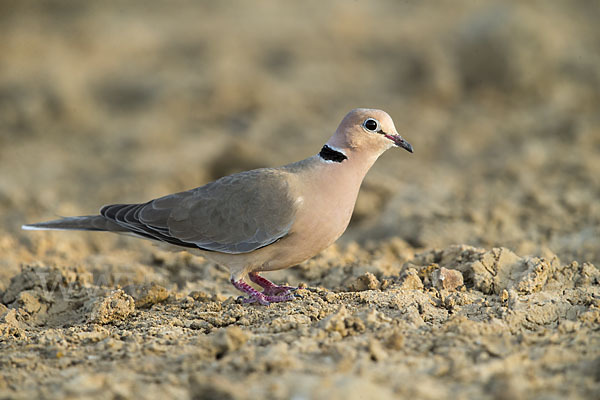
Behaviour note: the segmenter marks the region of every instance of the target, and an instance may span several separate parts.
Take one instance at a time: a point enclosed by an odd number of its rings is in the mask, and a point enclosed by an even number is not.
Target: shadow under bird
[[[367,172],[381,154],[392,147],[400,147],[412,153],[413,147],[398,134],[390,116],[382,110],[358,108],[351,111],[344,117],[337,129],[318,154],[303,160],[277,168],[262,168],[226,176],[198,188],[165,196],[139,204],[115,204],[102,207],[99,215],[69,217],[51,221],[24,225],[25,230],[71,230],[106,231],[131,235],[160,242],[196,253],[229,268],[232,285],[249,296],[243,302],[257,302],[264,305],[294,299],[294,287],[276,285],[263,277],[258,273],[288,268],[311,258],[335,242],[345,231],[350,220],[361,184]],[[264,289],[260,292],[244,281],[246,277]]]

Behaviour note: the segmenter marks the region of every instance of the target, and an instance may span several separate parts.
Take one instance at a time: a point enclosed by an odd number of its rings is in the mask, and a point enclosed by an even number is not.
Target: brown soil
[[[11,1],[0,3],[0,371],[0,398],[196,398],[200,399],[519,398],[600,398],[600,77],[600,7],[594,2],[316,2],[180,3],[51,1],[43,6]],[[140,201],[200,185],[225,174],[256,167],[281,165],[316,153],[348,109],[360,106],[383,108],[391,114],[400,133],[415,146],[415,154],[391,150],[378,161],[364,183],[351,226],[338,244],[299,266],[266,275],[275,282],[302,286],[295,301],[266,307],[240,304],[226,269],[185,253],[168,253],[144,241],[109,234],[69,232],[22,232],[19,225],[64,215],[92,214],[105,203]]]

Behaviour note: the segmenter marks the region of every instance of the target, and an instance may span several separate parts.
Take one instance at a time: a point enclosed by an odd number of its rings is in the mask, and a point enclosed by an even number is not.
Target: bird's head
[[[414,148],[403,138],[398,133],[390,116],[384,111],[373,109],[358,108],[351,111],[344,117],[335,133],[326,144],[345,153],[348,152],[379,155],[391,147],[400,147],[412,153]]]

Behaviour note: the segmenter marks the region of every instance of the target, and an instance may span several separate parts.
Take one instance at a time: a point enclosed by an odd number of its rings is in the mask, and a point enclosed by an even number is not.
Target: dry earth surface
[[[54,1],[41,2],[0,1],[0,384],[0,398],[288,399],[600,398],[600,24],[600,3],[592,1],[320,2],[76,2]],[[300,286],[296,301],[266,307],[241,304],[224,268],[185,253],[170,253],[141,240],[100,233],[22,232],[19,225],[63,215],[93,214],[105,203],[142,201],[199,185],[240,170],[284,164],[315,154],[347,111],[358,106],[383,108],[394,117],[399,132],[415,146],[415,154],[391,150],[381,158],[365,180],[350,228],[338,244],[297,267],[266,275],[275,281]]]

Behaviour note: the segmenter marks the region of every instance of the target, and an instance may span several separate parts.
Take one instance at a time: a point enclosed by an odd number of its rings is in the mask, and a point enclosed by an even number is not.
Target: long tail
[[[94,215],[90,216],[86,216],[66,217],[61,219],[44,222],[23,225],[21,229],[28,230],[72,230],[95,231],[108,231],[125,232],[127,230],[101,215]]]

